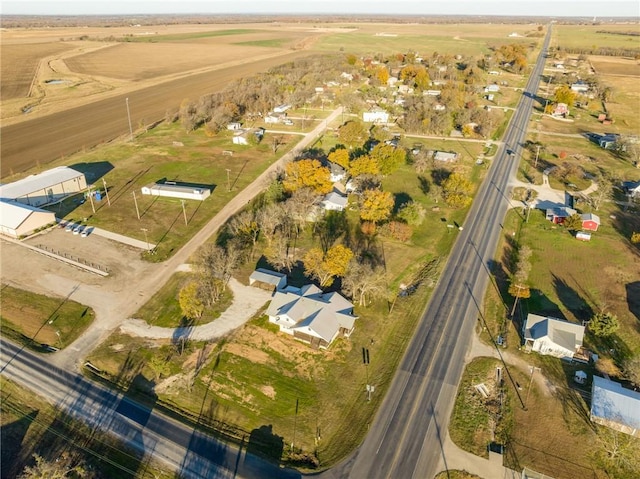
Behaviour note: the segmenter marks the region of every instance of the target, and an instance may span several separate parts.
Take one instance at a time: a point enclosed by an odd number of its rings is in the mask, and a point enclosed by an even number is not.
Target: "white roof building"
[[[346,208],[349,199],[338,191],[334,190],[327,194],[322,201],[322,205],[325,210],[342,211]]]
[[[262,268],[257,268],[250,276],[249,283],[250,287],[256,284],[269,289],[275,289],[280,290],[285,288],[287,284],[287,277],[285,274]]]
[[[14,202],[10,202],[2,200],[0,203],[0,233],[13,238],[18,238],[29,235],[36,230],[56,222],[55,213],[20,203]]]
[[[629,389],[623,388],[621,384],[595,375],[593,379],[590,416],[592,421],[619,431],[636,437],[640,437],[640,393]]]
[[[389,121],[389,113],[383,109],[378,107],[374,107],[369,111],[363,113],[363,121],[373,123],[379,122],[386,123]]]
[[[141,190],[143,195],[159,196],[186,199],[203,200],[210,196],[211,189],[200,185],[196,186],[185,184],[180,184],[173,182],[167,182],[165,183],[155,183],[144,186]]]
[[[544,355],[549,355],[561,358],[566,357],[573,358],[574,354],[582,347],[584,335],[584,326],[555,318],[551,318],[533,314],[528,314],[524,335],[526,348]]]
[[[324,293],[314,285],[306,285],[301,288],[288,287],[283,291],[276,292],[266,312],[270,322],[279,325],[280,331],[291,335],[300,340],[308,343],[315,348],[327,348],[333,340],[340,336],[349,337],[353,330],[357,317],[353,315],[353,304],[336,292]]]
[[[32,175],[12,183],[0,185],[0,198],[7,200],[11,200],[33,206],[39,206],[52,203],[72,194],[80,192],[87,187],[86,179],[84,174],[71,168],[64,166],[51,169],[38,174]]]

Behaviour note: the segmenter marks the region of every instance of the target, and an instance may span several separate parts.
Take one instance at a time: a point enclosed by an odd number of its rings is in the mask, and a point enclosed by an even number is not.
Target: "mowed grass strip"
[[[133,36],[125,37],[125,41],[130,42],[144,43],[163,42],[168,42],[190,40],[195,40],[205,38],[227,36],[239,35],[259,32],[262,30],[250,29],[229,29],[225,30],[221,30],[202,32],[193,32],[157,35]]]
[[[40,348],[40,344],[46,344],[60,348],[65,347],[79,337],[94,319],[93,309],[69,299],[51,297],[19,289],[3,284],[1,292],[2,297],[1,324],[2,333],[13,340],[30,347]]]

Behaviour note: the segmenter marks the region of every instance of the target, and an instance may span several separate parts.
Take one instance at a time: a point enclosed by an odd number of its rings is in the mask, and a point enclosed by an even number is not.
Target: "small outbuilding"
[[[565,219],[577,213],[574,209],[564,206],[560,206],[562,207],[548,208],[546,211],[546,219],[550,221],[555,224],[562,224]]]
[[[371,123],[387,123],[389,120],[389,113],[383,109],[378,107],[374,107],[369,111],[363,112],[363,121]]]
[[[580,240],[581,241],[590,241],[591,237],[591,233],[582,231],[576,233],[576,239]]]
[[[174,182],[167,182],[163,183],[155,183],[144,186],[141,190],[142,194],[146,195],[196,200],[203,201],[211,194],[211,188],[208,188],[201,185],[195,186],[187,184],[181,184]]]
[[[592,213],[586,213],[581,215],[582,222],[582,226],[583,230],[593,231],[597,231],[600,224],[600,220],[599,216]]]
[[[640,438],[640,393],[629,389],[624,388],[621,384],[598,376],[594,376],[592,388],[590,418],[594,422],[626,434]]]
[[[277,290],[284,290],[287,285],[287,277],[285,274],[262,268],[257,268],[250,276],[249,281],[249,285],[272,291]]]

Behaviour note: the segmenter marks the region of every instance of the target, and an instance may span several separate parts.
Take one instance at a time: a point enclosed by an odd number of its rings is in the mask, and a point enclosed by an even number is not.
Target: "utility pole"
[[[227,175],[227,191],[229,192],[231,191],[230,180],[230,169],[228,168],[226,169]]]
[[[530,381],[528,386],[527,393],[525,399],[525,407],[527,403],[528,405],[528,399],[535,371],[540,371],[540,369],[541,368],[537,367],[530,366],[531,375],[530,377]]]
[[[292,452],[294,450],[294,446],[296,437],[296,433],[297,419],[299,404],[299,400],[297,397],[296,402],[296,404],[294,420],[293,439],[291,445]]]
[[[186,213],[185,204],[185,200],[181,200],[181,204],[182,206],[185,223],[185,227],[186,226],[188,225]]]
[[[147,252],[150,250],[147,233],[148,229],[146,228],[141,228],[141,229],[143,232],[145,237],[146,247]]]
[[[95,214],[95,207],[94,205],[92,195],[93,197],[93,190],[92,192],[93,185],[90,185],[86,188],[88,188],[88,194],[90,201],[93,213]]]
[[[132,191],[136,211],[138,220],[140,220],[140,215],[136,196],[135,191]]]
[[[129,105],[129,101],[128,97],[124,100],[126,100],[126,105],[128,120],[129,127],[130,133],[130,139],[133,143],[133,136],[131,119]]]
[[[516,293],[514,303],[510,317],[511,315],[512,319],[515,312],[516,307],[519,296]],[[517,284],[514,285],[517,289],[519,293],[520,288],[521,289],[525,289],[525,287]]]
[[[537,145],[537,150],[534,165],[534,169],[537,168],[537,163],[539,158],[540,146],[541,145]]]
[[[374,386],[373,386],[369,384],[368,375],[368,366],[370,362],[369,357],[369,351],[368,349],[363,347],[362,350],[363,364],[365,365],[366,375],[366,385],[367,397],[367,401],[370,401],[371,397],[371,394],[374,390]]]
[[[106,182],[107,181],[103,178],[102,180],[104,188],[105,194],[106,197],[108,202],[108,206],[111,206],[110,202],[109,193],[108,195],[108,190]]]

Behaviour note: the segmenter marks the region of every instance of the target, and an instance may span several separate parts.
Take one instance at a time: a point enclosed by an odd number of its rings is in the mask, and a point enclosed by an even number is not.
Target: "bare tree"
[[[284,221],[285,214],[281,204],[277,203],[269,203],[259,210],[257,214],[257,221],[261,232],[267,241],[270,245],[276,236],[278,227],[280,227]]]
[[[599,210],[603,203],[611,198],[612,194],[613,185],[610,179],[604,175],[600,175],[596,180],[597,186],[597,190],[588,197],[588,202],[593,209],[597,211]]]
[[[384,270],[381,268],[373,268],[371,265],[358,262],[356,259],[352,259],[347,270],[342,282],[343,289],[347,295],[351,297],[355,302],[356,298],[360,306],[365,306],[372,296],[385,294],[386,288],[386,281],[384,275]]]
[[[214,244],[208,243],[203,246],[199,252],[197,257],[196,268],[200,275],[206,278],[211,277],[220,280],[223,285],[223,291],[240,261],[241,254],[239,249],[232,243],[228,243],[226,248]]]

